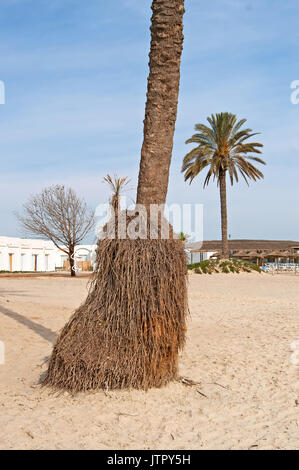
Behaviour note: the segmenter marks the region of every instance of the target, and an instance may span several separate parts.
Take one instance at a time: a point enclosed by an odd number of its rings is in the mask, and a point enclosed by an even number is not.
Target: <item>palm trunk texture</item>
[[[178,378],[178,351],[184,346],[186,329],[187,297],[186,278],[187,264],[184,246],[179,239],[143,239],[99,239],[97,249],[97,267],[92,279],[89,295],[62,330],[53,351],[44,384],[74,392],[94,389],[111,389],[134,388],[146,390],[151,387],[160,387]],[[149,204],[164,204],[166,199],[179,92],[180,64],[183,41],[183,26],[184,0],[154,0],[152,4],[153,11],[151,33],[150,69],[144,127],[144,141],[142,149],[137,196],[137,203],[145,205],[148,210]]]
[[[137,197],[137,203],[146,205],[151,204],[164,204],[166,200],[170,165],[172,154],[178,100],[180,76],[180,66],[183,43],[183,26],[184,0],[154,0],[152,7],[153,13],[151,31],[152,37],[150,54],[148,86],[144,125],[144,141],[142,146]]]
[[[219,182],[220,186],[220,192],[221,214],[221,220],[222,242],[222,254],[223,258],[228,258],[229,254],[228,243],[228,230],[227,207],[227,201],[226,178],[226,171],[222,171],[220,174]]]

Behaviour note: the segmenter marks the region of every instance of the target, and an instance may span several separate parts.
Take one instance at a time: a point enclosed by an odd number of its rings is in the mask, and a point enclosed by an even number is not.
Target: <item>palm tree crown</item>
[[[238,182],[238,171],[248,184],[248,179],[256,180],[264,177],[263,173],[254,166],[251,161],[265,164],[264,160],[251,154],[259,154],[263,153],[258,149],[263,147],[262,143],[246,141],[259,133],[253,133],[250,128],[240,129],[245,123],[247,119],[242,119],[238,121],[236,115],[226,112],[217,114],[207,118],[210,127],[203,124],[195,124],[195,130],[199,132],[195,134],[185,142],[199,144],[186,155],[183,161],[182,172],[185,172],[185,181],[189,180],[190,184],[196,176],[207,167],[208,171],[204,183],[204,187],[208,185],[211,177],[219,182],[220,176],[222,171],[228,171],[232,186],[234,181]]]
[[[228,229],[227,216],[226,185],[226,175],[229,174],[231,185],[239,180],[239,173],[244,178],[247,184],[249,179],[256,180],[263,178],[263,174],[259,169],[254,166],[252,162],[256,162],[261,164],[265,164],[264,160],[251,154],[261,154],[262,144],[257,142],[248,142],[248,139],[258,134],[252,132],[250,128],[241,129],[247,119],[242,119],[238,121],[236,115],[227,112],[217,114],[207,118],[210,127],[203,124],[195,124],[195,130],[199,132],[195,134],[185,143],[195,143],[198,145],[186,155],[183,161],[182,170],[185,174],[185,181],[189,180],[190,184],[201,171],[207,168],[208,170],[204,182],[204,188],[208,185],[211,178],[216,179],[220,189],[221,215],[222,243],[222,254],[225,259],[229,256],[227,233]]]

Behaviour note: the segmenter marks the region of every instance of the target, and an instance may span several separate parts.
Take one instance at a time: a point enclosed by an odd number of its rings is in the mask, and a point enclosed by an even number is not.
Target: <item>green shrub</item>
[[[195,269],[201,266],[201,263],[199,262],[197,263],[195,263],[187,265],[188,269],[191,270]]]
[[[225,273],[229,273],[230,271],[228,267],[224,265],[222,267],[222,272]]]
[[[196,268],[195,268],[194,272],[197,274],[202,274],[202,272],[200,268],[198,267]]]
[[[206,260],[201,262],[190,264],[188,265],[188,269],[193,271],[197,274],[209,274],[222,272],[223,273],[230,273],[250,272],[255,271],[261,273],[261,268],[257,265],[253,263],[235,258],[231,258],[233,259],[223,261],[213,260]]]

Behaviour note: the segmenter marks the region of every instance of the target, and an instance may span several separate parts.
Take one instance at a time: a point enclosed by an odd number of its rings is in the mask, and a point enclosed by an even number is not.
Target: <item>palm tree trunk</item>
[[[222,239],[222,254],[223,258],[228,258],[229,254],[228,245],[228,231],[227,208],[227,202],[226,179],[226,172],[225,170],[221,170],[219,179],[220,187],[220,191],[221,213],[221,217]]]
[[[183,43],[183,26],[184,0],[153,0],[152,7],[153,13],[151,31],[152,37],[151,42],[148,85],[147,98],[144,125],[144,139],[141,154],[140,168],[137,195],[137,203],[147,205],[152,204],[164,204],[166,200],[170,165],[173,147],[173,139],[177,114],[177,110],[180,76],[180,66]]]
[[[184,245],[175,239],[108,239],[99,240],[97,248],[97,269],[93,277],[93,286],[86,300],[75,313],[62,331],[53,350],[44,384],[73,391],[82,391],[101,388],[106,389],[128,388],[145,389],[164,386],[171,380],[178,379],[178,352],[185,344],[187,304],[186,267],[187,263]],[[183,40],[183,24],[184,0],[153,0],[152,33],[146,114],[144,124],[144,141],[142,149],[137,196],[137,203],[145,205],[148,211],[150,204],[164,204],[166,199],[177,109],[180,73],[180,62]]]

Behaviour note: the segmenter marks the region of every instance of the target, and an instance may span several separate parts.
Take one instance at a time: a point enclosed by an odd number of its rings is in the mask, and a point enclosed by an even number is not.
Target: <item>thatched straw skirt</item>
[[[160,387],[177,378],[178,370],[178,353],[185,341],[187,304],[186,281],[186,259],[183,242],[176,240],[114,240],[106,239],[98,242],[97,255],[97,269],[92,278],[89,294],[84,304],[80,306],[62,330],[53,351],[44,384],[74,392],[87,390],[132,388],[147,389],[151,387]]]

